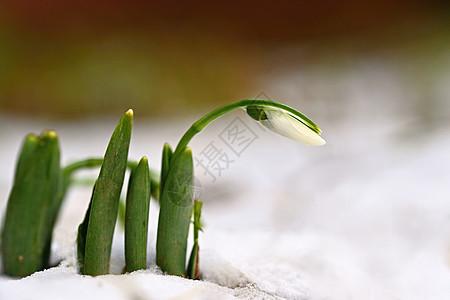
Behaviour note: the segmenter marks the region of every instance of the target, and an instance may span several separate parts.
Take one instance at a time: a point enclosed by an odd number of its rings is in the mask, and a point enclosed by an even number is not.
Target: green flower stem
[[[68,189],[73,182],[72,177],[73,173],[78,170],[84,168],[92,168],[101,166],[103,159],[99,158],[92,158],[72,163],[61,169],[61,182],[62,180],[60,194],[58,198],[57,209],[58,213]]]
[[[63,202],[68,189],[72,184],[79,185],[85,185],[92,186],[91,181],[83,181],[79,180],[75,181],[73,179],[73,173],[79,170],[89,168],[94,168],[101,167],[103,162],[103,158],[90,158],[78,161],[69,164],[61,169],[62,179],[62,185],[57,205],[57,212],[59,212],[59,209]],[[158,175],[155,171],[151,170],[150,172],[151,176],[151,186],[153,190],[152,195],[155,199],[159,199],[159,182]],[[123,202],[119,202],[119,220],[121,221],[121,225],[124,225],[124,219],[125,213],[121,214],[121,210],[125,211],[125,205]],[[138,163],[133,161],[127,160],[127,168],[131,169]]]
[[[92,168],[99,167],[103,164],[103,159],[101,158],[90,158],[86,159],[74,162],[62,168],[62,174],[68,176],[70,175],[76,171],[85,168]],[[128,161],[127,164],[127,168],[131,169],[134,166],[135,162],[133,161]]]
[[[184,275],[185,268],[187,236],[191,214],[192,202],[192,183],[188,186],[187,181],[192,181],[193,176],[192,157],[187,147],[191,139],[212,121],[225,114],[237,108],[250,108],[257,109],[272,108],[280,110],[295,117],[300,122],[309,128],[314,132],[319,134],[320,130],[316,124],[300,112],[286,105],[266,99],[245,99],[220,107],[195,122],[181,138],[173,154],[169,145],[165,145],[163,151],[163,159],[161,177],[161,193],[156,255],[157,264],[164,271],[173,275]],[[198,256],[198,243],[194,243],[190,266],[187,273],[190,278],[198,276],[197,262]]]
[[[237,108],[241,108],[253,105],[258,106],[272,107],[286,111],[296,116],[307,126],[316,133],[320,134],[322,132],[317,125],[311,120],[303,114],[292,108],[284,104],[276,102],[271,100],[263,99],[247,99],[235,102],[218,108],[213,111],[200,119],[193,124],[183,136],[179,142],[174,153],[174,157],[186,148],[192,138],[211,122],[216,119],[225,114]]]
[[[68,189],[73,182],[72,177],[73,173],[81,169],[90,168],[96,168],[101,166],[103,162],[103,158],[90,158],[82,160],[71,163],[63,168],[61,169],[63,184],[61,196],[61,201],[62,201]],[[154,199],[159,200],[159,174],[154,170],[150,169],[150,179],[152,192],[152,196]],[[136,162],[129,160],[127,162],[127,168],[130,170],[135,166]]]

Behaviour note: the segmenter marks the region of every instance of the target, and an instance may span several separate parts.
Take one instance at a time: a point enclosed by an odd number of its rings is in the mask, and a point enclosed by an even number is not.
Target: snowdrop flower
[[[294,115],[294,114],[284,110],[270,107],[251,105],[246,107],[247,113],[253,118],[272,131],[290,139],[309,145],[317,146],[326,144],[324,139],[320,136],[321,130],[311,121],[302,115]]]
[[[173,275],[185,275],[187,235],[191,221],[192,207],[185,204],[183,207],[170,204],[175,202],[163,199],[175,190],[181,195],[180,199],[192,199],[192,195],[185,189],[180,189],[173,183],[178,181],[178,172],[184,168],[193,174],[192,155],[188,146],[191,139],[210,123],[221,116],[237,108],[244,109],[254,119],[273,131],[288,138],[310,145],[325,145],[325,140],[320,137],[321,131],[313,121],[295,109],[281,103],[265,99],[245,99],[219,107],[198,120],[186,131],[173,152],[169,146],[165,146],[163,153],[163,159],[161,175],[161,201],[156,248],[157,265],[164,271]],[[188,277],[196,278],[196,263],[199,256],[199,246],[194,242],[194,244],[188,265]],[[195,240],[195,209],[194,211],[194,238]],[[177,216],[177,221],[173,222],[173,216]],[[188,150],[190,156],[185,156]],[[187,184],[192,185],[192,182]]]
[[[321,131],[319,127],[310,119],[295,109],[281,103],[275,101],[264,99],[246,99],[240,101],[234,102],[218,108],[198,120],[188,129],[179,142],[173,154],[174,157],[181,153],[188,145],[189,141],[198,133],[211,122],[221,116],[235,109],[240,108],[244,109],[251,117],[265,126],[272,131],[291,139],[297,141],[301,142],[307,145],[322,145],[326,143],[324,139],[320,137]]]

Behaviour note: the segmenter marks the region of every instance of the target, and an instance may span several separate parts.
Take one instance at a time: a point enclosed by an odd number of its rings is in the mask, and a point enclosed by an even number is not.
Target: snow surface
[[[261,128],[241,111],[222,118],[210,126],[191,143],[195,157],[201,158],[203,150],[212,142],[223,150],[233,161],[215,181],[198,165],[196,171],[196,194],[204,201],[203,216],[205,230],[200,236],[200,267],[203,280],[195,281],[162,274],[155,265],[155,247],[158,204],[151,202],[148,259],[149,270],[120,275],[123,265],[123,230],[117,226],[112,252],[111,275],[94,277],[78,275],[76,271],[75,242],[77,225],[82,221],[91,193],[90,188],[78,187],[70,191],[55,231],[52,258],[58,266],[19,280],[0,276],[0,299],[297,299],[348,299],[427,300],[450,299],[450,135],[448,97],[448,86],[439,81],[441,100],[432,106],[440,121],[436,124],[423,123],[409,100],[411,95],[395,74],[370,65],[341,77],[335,86],[346,86],[345,93],[322,92],[317,95],[327,99],[336,95],[347,100],[341,103],[347,110],[332,102],[313,104],[311,116],[321,126],[327,145],[320,147],[308,147],[285,139]],[[72,123],[60,123],[40,119],[28,120],[0,115],[1,138],[0,157],[0,211],[4,211],[14,168],[16,155],[22,138],[26,133],[52,127],[60,134],[63,162],[102,154],[117,119],[94,120]],[[146,154],[153,168],[158,169],[163,142],[169,141],[174,146],[184,131],[198,116],[173,123],[141,120],[136,111],[130,155],[135,160]],[[220,137],[224,129],[238,117],[258,136],[239,156],[228,149]],[[283,90],[287,98],[298,93],[294,83],[306,81],[305,85],[331,84],[331,79],[308,80],[294,72],[270,87],[272,91]],[[79,173],[80,178],[95,177],[96,171]],[[298,102],[289,104],[306,110],[309,104]]]

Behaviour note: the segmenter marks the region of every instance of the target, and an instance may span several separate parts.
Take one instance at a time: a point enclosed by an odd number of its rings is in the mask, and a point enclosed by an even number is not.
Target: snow
[[[320,147],[306,147],[262,129],[242,112],[232,113],[210,126],[191,143],[196,158],[201,157],[201,151],[212,142],[223,150],[227,149],[219,134],[238,116],[258,137],[239,156],[226,151],[233,161],[215,181],[196,165],[196,192],[204,202],[202,217],[206,227],[200,235],[200,268],[203,280],[195,281],[162,274],[155,265],[155,247],[158,204],[151,202],[148,259],[148,270],[120,275],[123,267],[123,230],[117,226],[112,252],[111,275],[94,277],[78,275],[76,271],[75,242],[77,225],[82,221],[91,193],[90,188],[78,187],[71,190],[54,233],[53,261],[59,265],[19,280],[0,276],[0,299],[318,299],[344,299],[429,300],[450,299],[450,156],[450,131],[448,111],[448,92],[440,90],[439,98],[432,108],[439,117],[438,124],[424,125],[408,98],[412,93],[399,78],[401,74],[370,65],[358,70],[359,77],[350,72],[331,84],[331,78],[309,79],[292,72],[272,86],[271,90],[283,89],[286,96],[296,94],[294,80],[309,86],[330,84],[332,90],[317,92],[326,100],[332,96],[346,97],[345,107],[352,108],[345,112],[337,105],[313,104],[310,116],[321,126],[327,145]],[[61,138],[63,162],[102,154],[117,119],[87,120],[77,123],[65,123],[0,115],[2,146],[0,150],[0,210],[4,211],[14,168],[16,152],[25,133],[49,127],[56,129]],[[140,120],[137,112],[129,157],[136,159],[147,154],[153,168],[158,169],[163,142],[169,141],[173,146],[181,135],[198,116],[169,124],[161,120]],[[79,177],[95,177],[96,171],[80,172]],[[332,89],[343,86],[346,93],[333,93]],[[299,102],[290,104],[295,107],[309,107]],[[367,82],[378,82],[378,88],[371,87]]]

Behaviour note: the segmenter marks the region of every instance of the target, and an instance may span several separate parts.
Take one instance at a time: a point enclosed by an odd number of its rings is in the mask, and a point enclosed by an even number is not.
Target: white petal
[[[326,143],[324,139],[318,134],[311,129],[302,122],[289,114],[280,110],[268,109],[263,111],[268,118],[260,121],[263,125],[274,132],[291,139],[296,141],[301,142],[307,145],[322,145]]]

